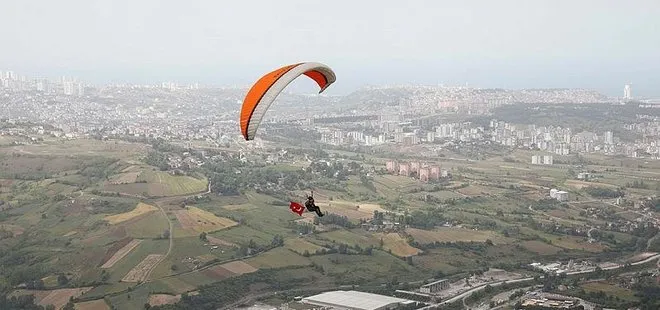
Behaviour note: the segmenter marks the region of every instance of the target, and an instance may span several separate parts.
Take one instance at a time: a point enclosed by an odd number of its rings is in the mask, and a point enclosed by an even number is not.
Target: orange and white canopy
[[[246,140],[253,140],[256,134],[258,128],[267,110],[276,98],[286,87],[290,83],[301,75],[305,75],[315,81],[320,88],[319,94],[336,81],[336,76],[331,68],[323,64],[315,62],[304,62],[282,67],[264,75],[256,82],[248,92],[243,102],[240,114],[240,124],[241,132]]]

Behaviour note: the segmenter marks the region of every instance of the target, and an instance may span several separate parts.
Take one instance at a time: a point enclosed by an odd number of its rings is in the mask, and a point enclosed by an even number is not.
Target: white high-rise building
[[[543,158],[543,164],[548,165],[552,165],[553,163],[553,156],[549,155],[544,155]]]
[[[532,164],[539,165],[537,164],[541,164],[541,156],[537,155],[533,155],[532,158]]]
[[[606,133],[605,131],[605,135],[604,142],[606,144],[614,144],[613,136],[613,132],[611,131],[607,131]]]
[[[632,99],[631,85],[629,84],[625,84],[624,89],[624,99],[628,99],[626,100]]]
[[[435,134],[437,133],[433,132],[428,132],[427,135],[427,142],[432,143],[435,141]]]

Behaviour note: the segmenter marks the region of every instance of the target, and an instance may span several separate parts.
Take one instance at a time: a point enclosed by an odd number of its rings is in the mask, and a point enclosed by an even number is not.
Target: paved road
[[[191,197],[204,194],[207,194],[211,192],[211,182],[209,181],[206,191],[193,194],[189,194],[176,196],[172,196],[153,201],[154,203],[160,210],[160,211],[166,219],[168,223],[169,231],[169,244],[168,249],[165,255],[161,257],[158,263],[154,264],[148,272],[145,278],[150,280],[144,282],[150,282],[158,279],[150,279],[151,273],[159,265],[170,255],[174,246],[174,237],[173,224],[171,220],[162,206],[165,203],[174,200],[178,199]]]
[[[154,269],[164,261],[166,260],[166,259],[170,254],[172,250],[173,246],[173,240],[174,236],[173,230],[173,226],[172,222],[167,214],[163,208],[160,202],[155,202],[155,204],[159,209],[162,214],[166,219],[168,223],[169,237],[169,244],[168,249],[165,255],[161,257],[157,264],[152,265],[150,269],[147,273],[144,279],[149,279]]]

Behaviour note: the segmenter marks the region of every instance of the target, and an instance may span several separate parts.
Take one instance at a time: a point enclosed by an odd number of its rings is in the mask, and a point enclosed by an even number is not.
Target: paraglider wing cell
[[[241,132],[246,140],[253,140],[260,124],[266,112],[272,103],[281,92],[294,80],[301,75],[305,75],[315,81],[320,88],[319,94],[336,81],[336,76],[332,69],[323,64],[315,62],[305,62],[296,64],[285,66],[275,70],[261,77],[252,87],[248,92],[243,102],[240,117],[240,122]]]

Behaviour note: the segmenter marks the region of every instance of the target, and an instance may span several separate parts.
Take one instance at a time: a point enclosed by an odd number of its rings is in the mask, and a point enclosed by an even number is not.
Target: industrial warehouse
[[[418,302],[410,300],[375,294],[356,291],[331,291],[308,297],[302,299],[302,303],[329,308],[326,309],[347,310],[379,310],[394,309],[400,306],[418,304]]]

